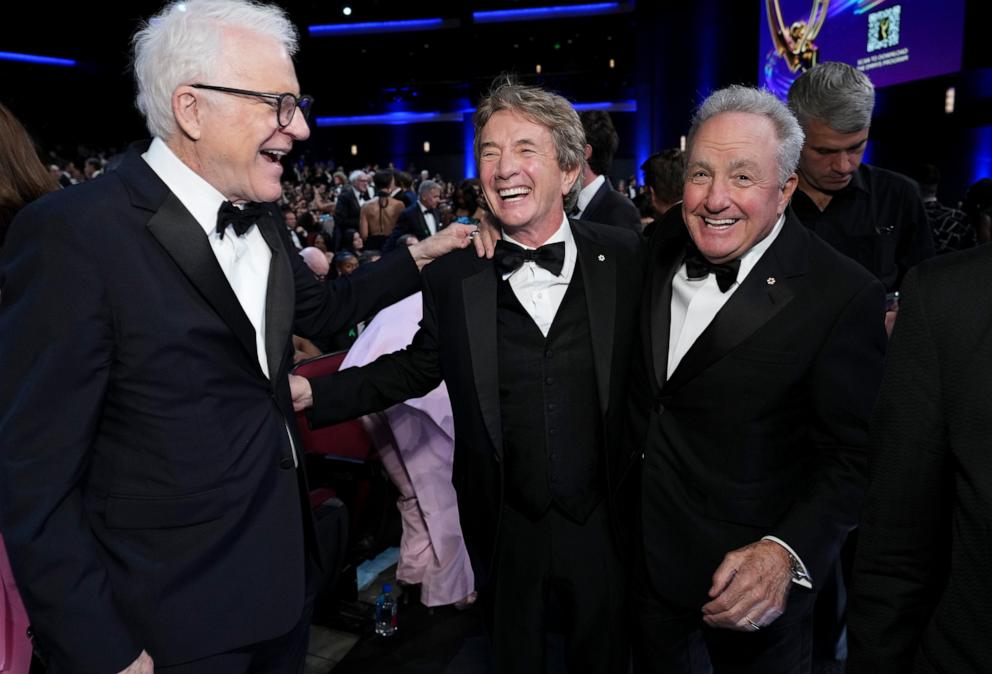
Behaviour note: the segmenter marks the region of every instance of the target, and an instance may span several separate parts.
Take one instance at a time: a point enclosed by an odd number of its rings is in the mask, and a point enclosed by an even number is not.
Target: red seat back
[[[305,451],[329,456],[346,461],[363,462],[367,461],[372,451],[372,441],[360,420],[352,420],[319,429],[311,429],[304,414],[300,412],[296,416]],[[294,368],[293,373],[305,377],[315,377],[337,372],[348,351],[340,351],[301,362]]]

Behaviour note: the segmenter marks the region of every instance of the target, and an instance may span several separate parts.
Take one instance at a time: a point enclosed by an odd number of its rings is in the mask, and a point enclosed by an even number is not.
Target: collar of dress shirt
[[[218,212],[221,205],[227,198],[177,157],[164,141],[156,137],[142,157],[151,168],[193,216],[204,230],[208,237],[216,230]]]
[[[566,280],[571,278],[577,256],[577,247],[567,217],[563,211],[561,225],[542,245],[560,242],[565,242],[565,257],[560,278]],[[518,242],[504,231],[501,235],[502,239],[526,249],[534,250],[534,248]],[[507,280],[524,267],[522,266],[515,271],[502,275],[502,280]],[[546,273],[552,275],[542,268],[537,268]]]
[[[594,195],[605,181],[605,176],[599,175],[592,181],[583,187],[578,196],[577,203],[577,208],[580,215],[588,205]]]

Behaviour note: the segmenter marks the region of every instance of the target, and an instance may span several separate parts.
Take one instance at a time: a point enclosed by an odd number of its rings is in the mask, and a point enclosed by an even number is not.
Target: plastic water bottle
[[[385,637],[391,636],[396,633],[398,628],[397,619],[397,603],[395,598],[391,593],[392,588],[391,584],[385,583],[383,587],[382,593],[377,596],[375,610],[376,634]]]

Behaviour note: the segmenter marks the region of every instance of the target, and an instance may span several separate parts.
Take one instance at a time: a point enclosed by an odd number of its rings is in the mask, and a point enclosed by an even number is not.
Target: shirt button
[[[547,350],[545,354],[546,359],[552,359],[553,355],[553,351],[551,350]]]
[[[557,430],[553,428],[549,430],[549,434],[550,436],[554,436],[557,434]]]
[[[554,382],[554,378],[549,376],[545,380],[546,385],[552,385]]]
[[[556,404],[554,403],[550,403],[547,405],[547,409],[552,412],[556,410]]]

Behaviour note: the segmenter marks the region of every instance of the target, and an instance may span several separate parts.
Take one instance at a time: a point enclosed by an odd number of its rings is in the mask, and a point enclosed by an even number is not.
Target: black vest
[[[572,279],[546,338],[517,299],[507,280],[498,282],[498,327],[500,402],[503,442],[506,503],[534,519],[545,513],[552,503],[573,520],[583,523],[602,498],[604,490],[602,419],[599,403],[587,306],[580,268],[576,266]]]

